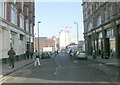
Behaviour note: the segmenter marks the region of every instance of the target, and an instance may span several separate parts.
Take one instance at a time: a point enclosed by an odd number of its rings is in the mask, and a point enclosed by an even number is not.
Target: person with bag
[[[41,66],[40,60],[40,56],[38,51],[37,53],[37,49],[34,54],[35,61],[34,65],[36,68],[37,62],[39,67]]]

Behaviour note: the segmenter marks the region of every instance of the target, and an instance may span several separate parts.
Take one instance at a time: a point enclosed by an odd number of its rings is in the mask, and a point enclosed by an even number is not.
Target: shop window
[[[112,27],[111,29],[108,29],[107,32],[107,38],[115,36],[114,35]]]

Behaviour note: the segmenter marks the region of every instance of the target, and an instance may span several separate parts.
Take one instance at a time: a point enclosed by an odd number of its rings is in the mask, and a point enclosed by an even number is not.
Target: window
[[[109,18],[111,18],[113,14],[112,10],[112,6],[110,4],[108,7],[109,14],[108,12],[109,16]]]
[[[23,41],[24,35],[20,34],[20,40]]]
[[[95,3],[96,11],[99,7],[99,2],[97,2]]]
[[[24,1],[23,0],[21,2],[22,11],[23,13]]]
[[[104,9],[104,16],[105,22],[107,19],[107,11],[108,10]]]
[[[0,9],[1,13],[0,11],[2,18],[5,18],[6,20],[6,1],[4,0],[2,1],[0,1],[1,4],[0,4],[2,7],[1,8],[3,9]]]
[[[113,29],[111,28],[107,30],[107,37],[113,37],[114,35]]]
[[[0,17],[2,17],[2,1],[0,1]]]
[[[98,16],[97,21],[97,26],[101,25],[101,16]]]
[[[29,13],[29,9],[27,7],[27,17]]]
[[[29,22],[30,21],[26,20],[26,31],[29,32]]]
[[[88,25],[88,32],[89,30],[90,32],[93,27],[93,25],[91,21]]]
[[[11,23],[15,24],[16,26],[17,24],[17,12],[14,6],[12,4],[11,6]]]
[[[22,14],[20,14],[20,28],[23,29],[24,29],[24,16],[23,18]]]
[[[32,27],[32,22],[30,25],[30,31],[31,35],[33,33],[32,30],[33,32]]]
[[[12,3],[16,4],[16,0],[11,0],[11,2],[14,2]]]
[[[103,37],[102,34],[102,32],[100,32],[99,35],[99,39]]]

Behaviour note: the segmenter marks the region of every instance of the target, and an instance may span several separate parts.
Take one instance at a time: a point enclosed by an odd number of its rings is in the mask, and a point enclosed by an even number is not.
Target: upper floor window
[[[2,17],[2,1],[0,1],[0,17]]]
[[[11,6],[11,23],[15,24],[16,26],[17,24],[17,12],[16,8],[12,5]]]
[[[99,2],[97,2],[95,3],[96,11],[99,7]]]
[[[29,32],[29,22],[30,21],[26,20],[26,31]]]
[[[24,29],[24,18],[22,14],[20,14],[20,28],[23,29]]]
[[[27,8],[27,17],[29,14],[29,8]]]
[[[0,15],[1,17],[6,19],[6,0],[2,0],[1,2],[0,0]]]
[[[23,13],[24,5],[24,1],[22,0],[21,3],[22,11]]]
[[[107,9],[105,7],[104,12],[104,20],[106,21],[108,16]]]
[[[109,18],[111,18],[113,14],[112,6],[110,4],[108,7],[109,14],[108,12],[109,16]]]
[[[93,27],[93,25],[91,21],[88,25],[88,32],[89,30],[90,32]]]
[[[17,1],[15,0],[11,0],[11,3],[12,1],[15,5]]]
[[[101,25],[101,16],[98,16],[97,21],[97,26]]]

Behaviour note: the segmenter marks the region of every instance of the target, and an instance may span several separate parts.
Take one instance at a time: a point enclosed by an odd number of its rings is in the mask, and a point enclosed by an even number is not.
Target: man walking
[[[30,52],[27,50],[26,53],[27,59],[29,59]]]
[[[38,52],[37,53],[37,49],[34,54],[35,62],[34,66],[36,66],[38,62],[38,66],[40,67],[41,66],[40,61],[40,56]]]
[[[13,47],[10,47],[12,48],[8,51],[9,59],[8,57],[9,61],[9,68],[13,68],[14,69],[15,56],[16,54],[14,50],[13,51]]]

